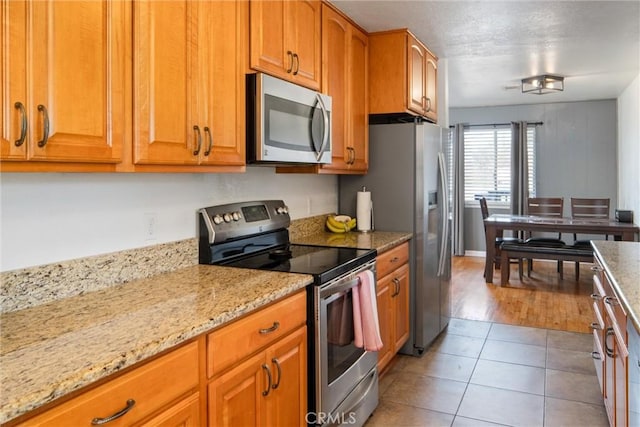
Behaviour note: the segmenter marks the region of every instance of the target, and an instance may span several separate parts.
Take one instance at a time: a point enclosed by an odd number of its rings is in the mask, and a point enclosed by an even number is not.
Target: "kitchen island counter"
[[[305,245],[345,247],[363,249],[375,249],[380,253],[396,246],[412,238],[412,234],[405,232],[372,231],[366,233],[354,231],[340,234],[323,231],[303,236],[292,237],[292,243]]]
[[[0,424],[140,362],[284,297],[312,283],[313,276],[203,265],[196,265],[171,272],[0,315]]]
[[[599,259],[603,262],[605,270],[617,295],[619,296],[620,302],[628,317],[633,324],[637,332],[640,334],[640,286],[637,284],[640,283],[640,242],[632,242],[593,240],[592,244],[597,254]]]

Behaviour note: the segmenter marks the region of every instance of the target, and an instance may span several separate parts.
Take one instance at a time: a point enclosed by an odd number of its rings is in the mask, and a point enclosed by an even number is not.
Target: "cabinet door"
[[[286,16],[285,20],[287,32],[287,45],[290,46],[295,55],[292,73],[295,82],[315,90],[320,89],[321,33],[321,2],[316,0],[285,1],[285,10]]]
[[[437,60],[431,53],[427,51],[426,54],[425,70],[426,76],[425,88],[426,92],[426,109],[425,116],[433,121],[437,121]]]
[[[197,124],[197,109],[202,100],[196,83],[198,71],[198,26],[206,24],[198,21],[198,9],[207,3],[183,0],[170,2],[138,1],[134,3],[134,103],[134,163],[145,164],[196,164],[198,160],[197,146],[199,135],[201,145],[204,129],[193,129]]]
[[[246,2],[214,1],[216,2],[201,2],[203,19],[198,29],[200,33],[200,59],[203,65],[201,95],[205,98],[204,113],[200,121],[202,133],[201,164],[216,165],[245,165],[244,113],[245,99],[244,61],[243,59],[245,34],[248,30],[246,24]]]
[[[262,352],[248,359],[228,372],[213,380],[209,385],[208,391],[209,425],[218,427],[227,426],[258,426],[265,425],[266,400],[262,394],[263,390],[271,392],[268,388],[270,383],[266,374],[265,354]],[[272,376],[274,370],[269,367]]]
[[[27,156],[26,127],[22,132],[22,124],[26,126],[28,118],[26,110],[22,111],[28,104],[27,95],[26,44],[26,35],[27,13],[26,1],[13,1],[3,0],[0,14],[3,30],[0,35],[0,59],[2,63],[0,70],[0,80],[5,84],[0,84],[0,159],[26,160]],[[18,102],[19,107],[15,108]]]
[[[251,0],[250,5],[250,64],[251,68],[273,74],[282,78],[289,78],[288,74],[293,68],[291,47],[288,55],[285,38],[286,27],[285,16],[285,2],[281,0],[275,1],[261,1]]]
[[[624,343],[619,342],[616,335],[614,352],[615,354],[615,422],[616,427],[626,427],[628,424],[628,410],[627,395],[628,375],[627,371],[628,363],[628,351]],[[622,330],[626,333],[625,325],[623,325]]]
[[[426,73],[425,66],[426,61],[425,59],[426,51],[422,46],[415,38],[408,34],[407,53],[408,62],[407,69],[408,75],[407,79],[408,83],[408,109],[409,109],[423,116],[425,107],[425,77]]]
[[[36,160],[98,162],[117,162],[121,159],[127,109],[125,103],[127,57],[125,49],[130,35],[130,3],[125,1],[100,2],[88,1],[48,2],[34,1],[28,3],[29,27],[26,38],[27,55],[31,60],[31,67],[27,70],[30,95],[25,104],[29,121],[28,158]]]
[[[271,393],[267,398],[267,424],[275,426],[286,426],[305,425],[304,421],[307,410],[307,376],[306,327],[302,327],[297,330],[276,344],[267,352],[268,356],[267,363],[271,364],[273,383]]]
[[[393,323],[393,305],[392,300],[393,286],[391,283],[392,275],[387,275],[377,281],[377,304],[379,325],[381,337],[384,346],[378,352],[378,371],[382,371],[393,357],[393,349],[394,345],[393,332],[394,328]]]
[[[332,164],[322,165],[323,169],[347,169],[350,158],[349,144],[348,125],[350,118],[348,114],[348,87],[350,80],[349,75],[348,58],[349,30],[350,24],[343,17],[328,6],[323,6],[322,19],[322,50],[323,54],[322,91],[332,97],[332,131],[331,135],[332,155]]]
[[[406,264],[392,273],[393,279],[396,283],[397,290],[393,293],[395,321],[394,325],[395,329],[394,334],[394,354],[402,347],[409,337],[409,266]]]
[[[348,105],[349,129],[348,139],[353,150],[351,169],[353,171],[367,172],[368,168],[369,147],[368,132],[368,109],[368,36],[356,28],[352,28],[350,36],[349,53],[350,64],[349,75],[349,101]]]

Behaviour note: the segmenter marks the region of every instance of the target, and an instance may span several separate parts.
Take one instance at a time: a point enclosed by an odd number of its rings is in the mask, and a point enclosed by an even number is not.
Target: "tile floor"
[[[477,427],[501,425],[534,427],[579,426],[605,427],[609,425],[601,397],[593,362],[590,356],[592,349],[592,335],[460,319],[451,319],[449,326],[421,358],[399,355],[396,363],[380,381],[380,404],[365,426],[426,426]]]

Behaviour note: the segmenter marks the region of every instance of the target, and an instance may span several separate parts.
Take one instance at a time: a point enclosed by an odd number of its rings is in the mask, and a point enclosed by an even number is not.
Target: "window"
[[[465,201],[472,202],[484,197],[490,202],[510,204],[511,172],[511,130],[509,126],[494,126],[492,127],[472,127],[464,129],[464,175]],[[528,174],[529,196],[534,197],[536,193],[535,184],[535,147],[536,129],[533,125],[527,127]]]

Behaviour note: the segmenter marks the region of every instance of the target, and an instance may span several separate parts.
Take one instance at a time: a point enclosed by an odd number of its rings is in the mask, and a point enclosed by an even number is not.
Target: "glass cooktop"
[[[313,275],[316,285],[323,284],[376,258],[376,250],[335,247],[326,247],[291,244],[287,244],[268,250],[252,254],[242,258],[216,263],[220,265],[243,268],[307,274]]]

